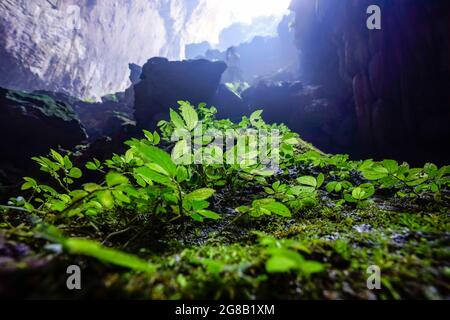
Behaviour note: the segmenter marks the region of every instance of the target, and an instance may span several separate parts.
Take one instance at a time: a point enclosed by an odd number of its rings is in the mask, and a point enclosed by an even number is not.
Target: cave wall
[[[236,15],[237,7],[224,6],[223,0],[42,0],[1,0],[0,5],[0,87],[31,91],[36,90],[59,91],[81,98],[98,99],[106,94],[123,91],[130,86],[128,64],[132,62],[142,66],[150,57],[161,56],[177,60],[184,58],[185,44],[204,41],[217,42],[221,31],[228,26],[244,18],[240,15]]]
[[[367,155],[373,156],[399,158],[416,162],[430,161],[443,162],[450,160],[446,146],[450,137],[449,70],[449,1],[443,0],[423,1],[418,0],[294,0],[290,8],[296,13],[296,42],[300,52],[302,80],[321,85],[332,99],[339,101],[336,105],[341,108],[347,108],[356,114],[359,143]],[[369,5],[379,5],[382,13],[382,30],[369,30],[366,26],[366,21],[369,16],[366,12]]]

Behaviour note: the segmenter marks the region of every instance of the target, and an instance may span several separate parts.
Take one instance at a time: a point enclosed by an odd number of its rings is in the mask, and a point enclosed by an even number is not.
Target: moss
[[[19,103],[28,108],[33,108],[37,109],[47,116],[52,117],[52,116],[61,118],[65,121],[70,121],[76,119],[78,119],[76,114],[69,104],[58,102],[49,96],[44,94],[38,94],[28,93],[21,91],[16,91],[8,90],[6,98],[12,101]]]
[[[366,299],[447,298],[449,293],[450,253],[448,249],[450,242],[448,231],[450,219],[445,211],[410,213],[382,210],[372,207],[361,210],[346,211],[342,209],[318,206],[297,215],[294,220],[287,222],[275,220],[256,226],[246,225],[245,221],[238,222],[239,228],[248,230],[246,237],[233,237],[233,229],[229,229],[232,236],[226,237],[212,226],[202,225],[180,233],[180,227],[165,228],[159,232],[166,236],[159,240],[168,242],[158,253],[148,248],[151,244],[141,240],[141,248],[133,250],[161,265],[156,275],[148,276],[106,268],[102,273],[109,293],[119,291],[122,297],[162,299],[242,299],[265,298],[326,299],[349,298]],[[286,238],[298,240],[309,248],[311,252],[307,257],[327,264],[326,272],[307,277],[293,273],[284,275],[267,274],[264,267],[263,250],[259,245],[255,236],[251,234],[252,230],[264,231],[281,239]],[[382,290],[370,291],[366,286],[368,265],[380,265],[382,272]],[[182,240],[201,235],[207,229],[209,239],[196,245],[183,245]],[[219,271],[207,265],[196,262],[204,259],[213,261],[220,265]],[[99,262],[87,259],[87,263],[102,266]],[[114,246],[121,247],[121,239],[116,239]],[[367,226],[366,230],[357,229],[362,224]]]

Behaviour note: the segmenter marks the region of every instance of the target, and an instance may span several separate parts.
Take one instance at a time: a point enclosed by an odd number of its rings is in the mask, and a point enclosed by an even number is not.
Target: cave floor
[[[0,296],[49,299],[112,298],[156,299],[450,299],[450,232],[449,203],[428,203],[418,204],[397,200],[389,195],[377,197],[371,205],[362,209],[336,205],[324,192],[319,205],[303,209],[287,220],[266,217],[256,220],[238,216],[234,208],[259,190],[244,190],[237,191],[225,190],[214,197],[214,209],[225,216],[222,220],[200,224],[190,220],[180,220],[171,224],[163,223],[156,219],[140,216],[132,226],[117,225],[117,220],[107,213],[101,216],[95,226],[87,220],[80,219],[58,227],[69,235],[91,238],[150,260],[159,266],[158,271],[152,274],[143,274],[112,266],[90,258],[67,255],[45,245],[45,241],[34,237],[32,229],[23,213],[11,212],[0,215]],[[266,273],[262,257],[266,249],[264,242],[259,240],[258,231],[278,241],[294,241],[306,259],[321,262],[325,267],[322,272],[307,274],[296,272],[273,274]],[[82,269],[82,290],[69,291],[66,286],[66,267],[76,264]],[[368,289],[369,267],[374,265],[380,267],[380,289]]]

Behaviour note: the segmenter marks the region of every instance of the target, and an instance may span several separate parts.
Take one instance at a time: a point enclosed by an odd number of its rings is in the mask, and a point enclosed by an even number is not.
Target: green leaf
[[[215,260],[209,259],[198,259],[192,261],[193,263],[200,264],[206,267],[207,271],[212,274],[217,275],[221,273],[224,269],[226,265],[223,262]]]
[[[94,183],[88,183],[83,186],[85,191],[89,192],[90,193],[94,192],[103,188],[99,185]]]
[[[337,193],[336,188],[336,187],[338,183],[337,181],[331,181],[333,182],[329,182],[326,186],[326,188],[325,186],[327,192],[331,192],[329,193],[336,191]]]
[[[254,112],[253,112],[250,117],[250,120],[252,124],[256,121],[260,119],[261,119],[261,118],[263,111],[264,110],[258,110]]]
[[[222,217],[218,214],[214,212],[207,210],[198,210],[197,212],[204,217],[210,219],[216,220],[221,218]]]
[[[26,182],[22,185],[21,190],[27,190],[33,188],[37,188],[38,186],[37,182],[33,178],[25,177],[24,179]]]
[[[166,152],[158,148],[153,146],[149,146],[141,143],[135,143],[134,145],[143,157],[150,161],[158,165],[166,171],[173,178],[176,174],[177,168],[170,155]]]
[[[294,269],[296,269],[297,265],[296,261],[291,259],[288,257],[281,255],[277,255],[279,256],[274,256],[269,259],[266,263],[266,271],[270,273],[285,273],[290,271]]]
[[[98,169],[97,165],[93,162],[88,162],[85,167],[89,170],[90,170],[94,171]]]
[[[283,248],[274,247],[267,250],[271,257],[266,263],[266,270],[271,273],[284,272],[288,272],[295,269],[298,269],[300,265],[304,262],[304,258],[297,252]]]
[[[275,172],[273,170],[267,169],[255,169],[251,170],[251,172],[252,175],[257,175],[263,177],[268,177],[273,176]]]
[[[303,176],[305,177],[301,177],[297,178],[297,181],[301,184],[309,186],[316,188],[318,184],[316,178],[315,178],[311,176]]]
[[[275,214],[284,217],[290,217],[292,216],[290,211],[284,204],[277,202],[273,202],[269,203],[262,205],[262,208],[266,209]]]
[[[281,182],[279,181],[277,181],[273,183],[272,186],[273,190],[278,190],[281,184]]]
[[[172,109],[170,109],[170,115],[171,121],[174,125],[177,128],[182,129],[186,129],[186,126],[183,120],[179,114],[175,111]]]
[[[122,191],[117,190],[113,190],[112,193],[113,194],[115,199],[121,202],[126,203],[130,203],[131,201],[129,197],[125,195]]]
[[[324,174],[320,173],[317,178],[317,188],[320,188],[322,185],[325,179],[325,178]]]
[[[295,145],[299,144],[299,140],[296,138],[290,138],[283,141],[283,143],[285,143],[289,145]]]
[[[152,143],[153,143],[154,139],[153,134],[147,130],[143,130],[143,132],[146,138]]]
[[[182,166],[181,166],[177,168],[177,173],[176,177],[178,182],[181,183],[187,180],[188,178],[188,172],[186,168]]]
[[[55,151],[56,150],[51,149],[51,154],[54,160],[55,160],[60,163],[63,167],[65,163],[64,164],[64,159],[62,155]]]
[[[101,191],[97,193],[97,198],[104,208],[108,209],[112,209],[114,206],[114,199],[110,191]]]
[[[369,180],[379,180],[388,176],[390,174],[389,173],[388,169],[384,167],[379,165],[376,165],[372,167],[368,169],[367,169],[362,172],[364,177]]]
[[[214,189],[204,188],[203,189],[199,189],[194,191],[187,195],[187,198],[192,201],[194,200],[199,201],[206,200],[210,198],[215,192],[215,190]]]
[[[70,254],[89,256],[100,260],[104,262],[110,263],[137,271],[141,272],[154,273],[156,270],[156,266],[149,263],[135,256],[118,250],[105,247],[94,241],[83,239],[74,239],[70,238],[63,241],[63,246]]]
[[[71,192],[70,193],[71,198],[72,196],[72,201],[76,201],[85,197],[88,195],[88,192],[87,192],[83,190],[75,190]]]
[[[157,164],[155,163],[148,163],[146,166],[152,170],[165,176],[170,177],[170,174],[163,168]]]
[[[72,178],[77,179],[82,177],[82,172],[79,168],[73,167],[70,171],[68,175]]]
[[[119,173],[115,172],[111,172],[106,175],[106,182],[109,187],[112,187],[124,184],[127,184],[129,181],[129,179],[123,175]]]
[[[236,211],[240,213],[248,213],[251,209],[250,207],[246,206],[241,206],[237,208],[236,207]]]
[[[154,145],[158,145],[160,143],[161,139],[160,134],[159,136],[158,132],[155,131],[153,134],[153,143]]]
[[[303,274],[309,275],[315,273],[319,273],[323,271],[325,269],[323,264],[319,262],[315,261],[306,260],[300,265],[300,269]]]
[[[315,261],[310,261],[306,260],[297,252],[283,248],[273,248],[266,251],[271,254],[271,258],[266,261],[266,268],[267,272],[272,273],[284,273],[289,272],[294,270],[309,276],[310,274],[324,271],[324,267],[322,263]]]
[[[189,148],[186,140],[181,140],[177,142],[172,151],[172,158],[175,163],[178,163],[179,160],[184,163],[185,157],[189,157],[187,160],[190,160],[190,149]]]
[[[154,182],[168,186],[174,186],[174,185],[171,179],[165,175],[159,173],[154,171],[147,167],[142,167],[135,169],[135,173],[139,175],[147,180],[146,182],[149,183]]]
[[[399,168],[399,165],[397,161],[393,160],[385,160],[383,161],[382,162],[383,166],[387,169],[390,174],[393,174],[397,172]]]
[[[70,170],[73,166],[72,162],[71,161],[67,155],[65,156],[64,157],[64,165],[65,169]]]
[[[209,206],[209,202],[204,200],[200,201],[192,201],[192,209],[195,210],[200,210],[207,209]]]
[[[200,215],[197,213],[193,213],[190,215],[192,219],[199,222],[203,222],[204,220],[204,218]]]
[[[352,197],[357,200],[361,200],[365,199],[366,195],[366,192],[361,188],[357,187],[352,192]]]
[[[441,178],[447,175],[450,175],[450,166],[445,166],[440,169],[439,170],[437,174],[436,174],[438,178]]]
[[[344,194],[344,197],[345,201],[352,203],[358,202],[357,201],[356,199],[351,196],[353,195],[348,194]]]
[[[186,103],[184,103],[180,108],[182,116],[186,124],[188,130],[191,131],[195,129],[199,121],[197,112],[195,110],[190,104]]]

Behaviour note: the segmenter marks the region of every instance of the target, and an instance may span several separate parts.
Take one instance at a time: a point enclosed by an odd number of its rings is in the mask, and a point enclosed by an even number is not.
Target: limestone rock
[[[4,89],[0,89],[0,141],[0,148],[2,151],[0,157],[0,162],[5,170],[9,167],[20,168],[27,168],[31,162],[31,157],[47,155],[51,148],[57,149],[59,147],[69,150],[86,140],[87,137],[85,131],[72,108],[68,104],[56,101],[47,95],[39,94],[30,94]]]
[[[222,62],[212,62],[204,60],[170,61],[164,58],[152,58],[144,65],[140,82],[134,86],[135,96],[135,117],[138,127],[150,130],[155,129],[158,122],[163,119],[167,119],[169,114],[169,108],[175,108],[178,106],[177,102],[181,100],[189,100],[192,104],[196,105],[203,102],[209,104],[219,86],[221,77],[226,68],[226,64]]]

